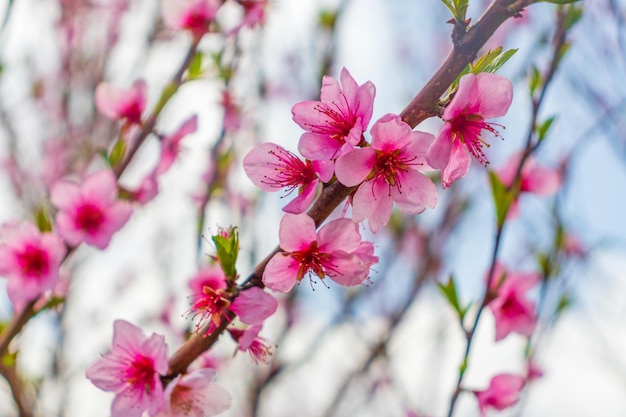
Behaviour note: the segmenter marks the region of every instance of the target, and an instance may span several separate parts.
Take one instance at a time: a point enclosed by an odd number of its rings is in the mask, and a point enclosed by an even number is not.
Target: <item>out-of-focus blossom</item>
[[[167,354],[168,350],[162,335],[152,334],[148,339],[144,336],[139,328],[123,320],[115,320],[114,325],[113,341],[111,351],[102,357],[87,369],[86,375],[99,389],[116,393],[111,408],[111,417],[141,417],[146,410],[151,417],[162,410],[165,404],[163,388],[159,377],[166,374],[168,370]]]
[[[265,339],[258,336],[262,326],[261,324],[251,326],[244,330],[236,328],[229,328],[228,330],[231,336],[238,344],[238,349],[244,352],[248,352],[253,361],[257,363],[261,362],[267,364],[269,363],[269,359],[273,354],[273,346]]]
[[[2,226],[0,230],[2,241],[0,245],[0,274],[8,278],[7,290],[9,298],[13,303],[16,310],[21,310],[24,305],[46,291],[54,288],[59,281],[59,271],[61,263],[66,253],[66,248],[61,239],[53,233],[42,233],[31,222],[20,225],[16,223],[10,223]]]
[[[421,213],[426,207],[435,208],[437,201],[437,193],[435,185],[418,169],[429,168],[425,160],[426,151],[433,140],[433,136],[425,132],[414,131],[396,115],[388,114],[377,121],[372,128],[372,146],[357,148],[343,154],[336,162],[335,172],[338,180],[343,184],[349,187],[361,184],[352,199],[353,210],[352,215],[355,223],[367,219],[372,232],[376,233],[389,221],[394,201],[403,212],[411,214]]]
[[[108,246],[114,233],[121,229],[131,216],[133,210],[129,202],[117,200],[118,189],[115,176],[112,171],[105,169],[91,174],[80,184],[64,180],[59,181],[54,184],[51,191],[51,199],[54,205],[59,208],[56,218],[59,233],[69,245],[76,246],[82,242],[103,249]]]
[[[205,368],[183,375],[179,375],[167,385],[165,392],[165,408],[155,417],[207,417],[214,416],[223,412],[231,407],[232,400],[230,395],[226,389],[212,382],[217,372],[212,369]]]
[[[128,89],[124,89],[114,85],[104,82],[100,83],[96,88],[95,93],[95,100],[98,110],[107,117],[113,120],[125,120],[132,124],[140,124],[141,120],[142,114],[146,106],[147,86],[144,80],[138,80]]]
[[[441,128],[437,137],[428,150],[426,157],[429,164],[434,168],[442,170],[441,175],[443,188],[449,187],[454,181],[465,176],[469,170],[472,155],[480,164],[486,165],[488,161],[482,150],[483,146],[489,146],[481,137],[482,131],[487,130],[498,135],[492,124],[485,121],[485,119],[503,116],[507,111],[512,100],[512,83],[507,79],[492,73],[481,73],[477,75],[467,74],[461,77],[457,91],[445,110],[442,117],[445,122]]]
[[[163,19],[167,26],[174,29],[190,31],[195,37],[199,37],[208,32],[213,21],[221,4],[220,0],[164,0],[162,10]]]
[[[350,286],[361,284],[369,276],[369,267],[374,261],[367,246],[363,247],[358,227],[352,220],[343,218],[334,220],[328,223],[316,232],[315,224],[312,218],[305,214],[286,214],[280,222],[279,234],[280,246],[283,251],[276,254],[269,262],[263,273],[263,282],[269,289],[281,292],[289,292],[306,274],[314,274],[323,279],[327,276],[341,285]]]
[[[375,93],[375,86],[369,81],[360,86],[356,82],[347,69],[343,68],[340,75],[341,87],[336,79],[325,75],[322,84],[320,101],[307,101],[295,104],[292,109],[293,120],[307,132],[302,135],[298,146],[301,154],[311,160],[328,160],[337,158],[361,142],[363,133],[367,128],[372,116]]]
[[[498,374],[491,379],[489,387],[483,391],[473,391],[478,400],[481,416],[485,417],[488,409],[503,410],[512,406],[518,401],[520,393],[525,383],[525,378],[521,376],[510,374]]]
[[[196,132],[197,128],[197,114],[187,119],[172,135],[161,137],[161,153],[159,162],[156,169],[156,174],[157,176],[169,170],[176,159],[180,151],[180,143],[183,138],[192,133]]]
[[[271,192],[286,188],[289,193],[297,190],[297,196],[283,208],[284,212],[299,214],[303,212],[311,205],[319,184],[329,181],[333,177],[334,165],[331,161],[303,161],[295,155],[278,145],[271,143],[264,143],[251,150],[243,159],[244,169],[247,175],[254,184],[266,192]]]

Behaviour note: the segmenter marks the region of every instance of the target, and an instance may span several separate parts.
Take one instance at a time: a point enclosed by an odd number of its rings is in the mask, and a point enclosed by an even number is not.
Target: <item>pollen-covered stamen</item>
[[[215,327],[220,325],[223,313],[227,310],[230,305],[229,299],[225,297],[224,290],[217,290],[217,291],[210,287],[204,286],[201,294],[197,294],[193,296],[193,302],[189,313],[193,319],[200,317],[199,321],[196,326],[196,331],[200,329],[206,322],[209,322],[210,326],[208,331]]]
[[[291,256],[298,262],[299,266],[297,277],[298,283],[308,273],[313,273],[323,279],[327,275],[332,275],[340,272],[335,268],[337,267],[330,262],[330,255],[319,250],[317,242],[313,241],[305,250],[291,253]]]
[[[460,116],[448,121],[451,125],[451,132],[453,140],[457,139],[464,143],[469,152],[473,155],[476,160],[484,166],[490,164],[483,151],[483,147],[490,147],[490,144],[481,138],[480,135],[483,130],[487,130],[497,137],[503,139],[499,132],[493,126],[504,127],[498,124],[486,122],[483,117],[477,114]]]
[[[304,162],[295,155],[288,151],[284,150],[275,151],[275,149],[267,152],[274,156],[276,161],[266,163],[273,168],[275,173],[272,177],[265,175],[262,182],[276,188],[288,188],[288,194],[303,185],[313,181],[318,177],[311,162],[307,160]]]
[[[402,151],[398,149],[390,151],[376,151],[376,158],[373,171],[373,178],[378,178],[382,177],[390,187],[396,187],[400,193],[401,192],[402,186],[402,174],[408,172],[411,166],[422,164],[415,162],[417,156],[409,157],[403,156]]]
[[[29,244],[22,252],[16,254],[17,260],[24,275],[31,277],[38,277],[48,274],[50,267],[48,254],[40,248]]]
[[[126,374],[127,382],[133,386],[144,390],[148,395],[154,390],[155,380],[154,378],[155,372],[153,359],[142,355],[137,355],[129,365]]]
[[[357,117],[355,112],[353,112],[343,91],[340,95],[345,104],[340,105],[334,101],[330,103],[321,103],[315,106],[315,110],[327,116],[329,121],[325,124],[317,125],[308,125],[313,133],[329,135],[336,140],[341,140],[350,133],[357,121]],[[347,109],[347,112],[343,109]]]

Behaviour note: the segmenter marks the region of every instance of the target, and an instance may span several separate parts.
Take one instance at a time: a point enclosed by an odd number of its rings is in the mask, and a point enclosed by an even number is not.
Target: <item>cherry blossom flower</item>
[[[507,111],[512,100],[512,84],[508,79],[491,73],[481,73],[477,75],[467,74],[461,77],[457,91],[445,110],[442,117],[445,122],[441,128],[437,137],[428,150],[426,157],[429,164],[434,168],[442,170],[441,177],[443,189],[449,187],[454,181],[465,176],[469,170],[472,155],[481,165],[487,165],[488,161],[483,151],[483,146],[489,146],[481,137],[482,130],[487,130],[499,136],[492,124],[484,119],[503,116]]]
[[[562,182],[560,172],[556,169],[540,165],[530,156],[525,162],[520,174],[520,193],[532,193],[541,196],[546,196],[553,195],[559,188]],[[512,156],[506,164],[496,171],[496,175],[505,186],[510,187],[513,185],[521,159],[522,154],[518,153]],[[519,201],[517,197],[511,204],[509,208],[508,216],[511,220],[519,215]]]
[[[299,151],[305,157],[312,160],[328,160],[336,158],[362,141],[362,134],[366,131],[372,115],[375,92],[375,86],[369,81],[359,87],[347,69],[343,68],[340,75],[341,87],[336,79],[328,76],[323,77],[321,92],[321,101],[307,101],[295,104],[292,109],[293,120],[307,132],[302,135],[299,142]]]
[[[112,171],[105,169],[91,174],[80,184],[64,180],[59,181],[54,184],[51,191],[51,202],[59,208],[56,218],[59,233],[69,245],[75,246],[83,242],[101,249],[106,248],[109,244],[113,234],[123,227],[132,214],[132,208],[129,202],[118,200],[116,179]]]
[[[165,408],[155,417],[209,417],[222,413],[231,407],[232,400],[230,394],[222,387],[212,382],[216,374],[216,370],[205,368],[183,375],[179,375],[167,385],[165,392]]]
[[[205,33],[209,31],[209,26],[213,21],[221,4],[220,0],[164,0],[162,9],[163,19],[167,26],[179,30],[188,30],[196,37],[200,37]]]
[[[308,274],[314,274],[323,279],[327,276],[340,285],[351,286],[360,284],[368,277],[370,265],[374,263],[374,259],[365,257],[370,256],[368,247],[361,246],[361,238],[357,225],[349,219],[342,218],[331,221],[316,232],[315,224],[312,218],[305,214],[286,214],[280,222],[279,234],[280,246],[284,252],[280,252],[273,256],[266,267],[263,276],[263,283],[271,290],[282,292],[288,292]]]
[[[303,161],[294,154],[278,145],[271,143],[264,143],[251,150],[243,159],[244,170],[253,183],[266,192],[273,192],[287,187],[288,194],[297,189],[298,195],[282,209],[286,212],[297,214],[304,212],[311,204],[320,183],[329,181],[333,177],[334,165],[331,161]]]
[[[238,349],[243,352],[247,351],[254,362],[259,363],[261,362],[267,364],[269,363],[269,359],[273,354],[273,346],[265,339],[258,336],[258,335],[262,328],[262,324],[258,324],[249,327],[244,330],[236,328],[230,328],[228,329],[230,336],[239,344]]]
[[[197,115],[194,115],[188,119],[172,134],[161,138],[161,154],[159,162],[155,171],[157,175],[159,175],[167,171],[172,166],[178,155],[180,150],[180,143],[183,138],[192,133],[196,132],[197,128]]]
[[[266,18],[266,14],[265,10],[270,0],[236,0],[244,9],[244,17],[240,25],[235,29],[238,30],[243,27],[254,28],[265,23]]]
[[[425,159],[425,153],[433,139],[433,135],[413,130],[396,115],[388,114],[377,121],[372,128],[372,146],[354,149],[343,155],[336,161],[335,174],[340,182],[349,187],[361,184],[352,199],[353,210],[352,214],[354,222],[360,222],[367,218],[371,232],[376,233],[389,221],[394,201],[402,211],[410,214],[421,213],[426,207],[435,208],[437,201],[436,185],[417,169],[428,169]]]
[[[15,222],[4,225],[0,231],[3,241],[0,245],[0,275],[8,277],[7,291],[10,299],[13,303],[16,310],[21,310],[24,305],[46,291],[54,288],[59,280],[59,271],[61,263],[66,253],[66,248],[61,239],[52,233],[42,233],[31,223],[19,224]]]
[[[103,390],[116,393],[111,408],[111,417],[141,417],[145,410],[152,417],[162,409],[165,403],[163,389],[160,379],[160,375],[164,375],[168,372],[167,349],[163,335],[152,334],[148,339],[143,335],[140,329],[130,323],[123,320],[115,320],[114,325],[113,341],[111,351],[99,359],[87,369],[86,376],[94,385]]]
[[[222,318],[229,318],[224,314],[230,311],[236,314],[243,323],[251,325],[260,324],[277,310],[278,304],[275,298],[261,289],[254,287],[241,292],[232,302],[232,295],[229,291],[227,278],[219,265],[211,265],[203,268],[190,280],[189,285],[192,291],[192,306],[190,310],[192,317],[200,317],[196,327],[198,331],[203,325],[208,325],[206,332],[210,333],[221,324]]]
[[[495,275],[491,285],[492,289],[497,288],[497,292],[494,299],[488,304],[494,316],[496,329],[496,341],[501,340],[509,334],[514,332],[524,336],[530,336],[536,327],[537,317],[535,305],[532,301],[527,299],[527,292],[539,282],[539,275],[536,273],[524,273],[518,272],[512,273],[501,270],[501,272]],[[499,281],[503,282],[497,287]]]
[[[498,374],[491,379],[489,386],[485,391],[473,391],[478,400],[481,416],[485,417],[488,409],[503,410],[513,405],[518,401],[520,392],[525,384],[525,378],[521,376],[510,374]]]
[[[100,83],[96,88],[95,93],[95,100],[98,110],[107,117],[113,120],[125,120],[132,124],[140,124],[142,114],[146,106],[147,88],[145,81],[139,80],[134,83],[130,89],[124,89],[105,82]]]

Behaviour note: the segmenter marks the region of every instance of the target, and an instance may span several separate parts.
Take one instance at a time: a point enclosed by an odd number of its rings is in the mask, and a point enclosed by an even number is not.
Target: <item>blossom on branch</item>
[[[108,168],[91,174],[80,184],[65,180],[57,181],[53,186],[51,192],[52,203],[59,208],[56,218],[59,233],[69,245],[76,246],[83,242],[101,249],[106,248],[109,244],[113,234],[123,227],[132,214],[132,208],[129,202],[117,200],[118,190],[115,175]]]
[[[45,291],[54,288],[59,279],[59,271],[62,260],[66,253],[66,248],[61,239],[53,233],[41,233],[33,223],[19,224],[15,222],[1,226],[0,232],[2,239],[0,246],[0,275],[8,277],[7,291],[10,299],[13,303],[16,310],[21,310],[26,303],[33,300]]]
[[[142,114],[146,106],[147,86],[144,80],[139,80],[134,82],[131,88],[125,89],[116,86],[105,82],[100,83],[96,88],[95,93],[95,100],[98,110],[107,117],[113,120],[125,120],[131,124],[140,124],[141,120]]]
[[[232,400],[230,395],[226,389],[212,382],[216,374],[216,370],[205,368],[183,375],[179,375],[167,385],[165,392],[165,407],[156,417],[208,417],[220,414],[231,407]]]
[[[272,192],[286,187],[289,193],[297,190],[297,196],[283,208],[284,212],[299,214],[305,211],[311,204],[320,183],[329,182],[333,175],[334,165],[331,161],[303,161],[294,154],[278,145],[271,143],[264,143],[251,150],[243,159],[244,169],[247,175],[256,186],[267,192]]]
[[[375,85],[369,81],[360,86],[356,82],[347,69],[343,68],[340,75],[341,87],[336,79],[329,76],[323,76],[320,101],[307,101],[295,104],[292,109],[293,120],[307,132],[301,136],[298,147],[301,154],[305,157],[312,160],[328,160],[338,158],[341,154],[357,145],[361,142],[372,116],[375,93]]]
[[[496,74],[482,73],[475,75],[470,73],[461,77],[457,91],[445,110],[442,117],[445,122],[441,128],[437,137],[428,150],[426,157],[429,164],[434,168],[442,170],[441,179],[443,188],[447,188],[456,180],[463,177],[468,173],[472,156],[483,165],[487,165],[488,161],[483,151],[483,146],[489,146],[481,137],[482,131],[487,130],[498,136],[500,136],[492,124],[484,120],[505,115],[512,100],[512,85],[509,80]]]
[[[491,379],[489,386],[486,390],[480,391],[474,391],[479,404],[481,416],[485,417],[488,409],[503,410],[512,406],[518,401],[520,393],[525,383],[525,378],[521,376],[510,374],[498,374]]]
[[[140,329],[130,323],[123,320],[115,320],[114,325],[113,341],[111,350],[88,368],[86,372],[86,377],[91,380],[94,385],[103,390],[112,392],[116,394],[111,407],[111,417],[140,417],[146,410],[151,417],[164,408],[164,394],[160,376],[166,374],[168,370],[168,350],[162,335],[152,334],[148,339],[143,335]]]
[[[164,0],[162,10],[163,19],[167,26],[179,30],[188,30],[196,37],[200,37],[209,31],[210,25],[213,21],[221,4],[220,0]]]
[[[254,362],[257,363],[261,362],[267,364],[269,363],[269,359],[273,354],[273,346],[264,338],[257,336],[263,327],[260,323],[249,327],[244,330],[236,328],[229,328],[228,330],[230,335],[238,344],[238,350],[245,352],[247,351]]]
[[[361,184],[352,199],[352,215],[355,223],[367,219],[372,232],[377,233],[390,219],[394,201],[404,213],[414,214],[422,212],[427,207],[434,208],[437,203],[437,194],[435,184],[418,170],[430,168],[425,160],[425,154],[433,139],[433,135],[424,132],[414,131],[396,115],[388,114],[377,121],[372,128],[372,146],[354,149],[342,155],[336,162],[335,172],[338,180],[343,184],[349,187]]]
[[[378,258],[373,256],[373,245],[369,242],[362,242],[358,227],[352,220],[343,218],[331,221],[317,231],[313,219],[306,214],[285,214],[280,223],[279,234],[280,246],[283,251],[274,255],[265,268],[263,275],[263,283],[271,290],[282,292],[288,292],[307,275],[314,274],[323,279],[327,276],[340,285],[351,286],[358,285],[368,278],[370,266],[378,262]]]

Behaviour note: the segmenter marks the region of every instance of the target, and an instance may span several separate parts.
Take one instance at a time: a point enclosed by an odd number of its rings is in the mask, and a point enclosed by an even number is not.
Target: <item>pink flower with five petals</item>
[[[111,417],[140,417],[146,410],[152,417],[164,407],[164,394],[160,376],[166,374],[168,370],[168,363],[167,358],[168,350],[162,335],[153,334],[148,339],[144,336],[139,328],[123,320],[115,320],[114,325],[113,341],[111,351],[102,357],[87,369],[86,376],[96,386],[105,391],[114,392],[116,395],[111,407]]]
[[[117,200],[118,189],[115,176],[112,171],[105,169],[91,174],[80,185],[66,180],[57,181],[53,186],[51,192],[52,203],[58,207],[59,211],[56,216],[58,232],[69,245],[76,246],[83,242],[101,249],[106,248],[109,244],[113,234],[123,227],[132,214],[132,208],[129,202]]]
[[[488,409],[492,408],[496,410],[503,410],[512,406],[518,401],[520,393],[525,383],[525,378],[521,376],[510,374],[498,374],[491,379],[489,387],[485,390],[481,391],[473,391],[478,400],[481,416],[485,417]]]
[[[433,168],[442,170],[441,179],[443,188],[449,187],[454,181],[465,176],[469,170],[472,156],[479,162],[485,166],[488,162],[482,150],[484,145],[489,146],[481,137],[482,130],[487,130],[498,135],[491,123],[485,121],[485,119],[503,116],[507,111],[512,100],[512,85],[509,80],[496,74],[482,73],[475,75],[470,73],[461,77],[457,91],[445,110],[442,117],[445,122],[441,128],[437,137],[428,150],[426,157],[428,162]]]
[[[294,154],[278,145],[271,143],[264,143],[251,150],[243,159],[244,170],[253,183],[264,191],[271,192],[284,188],[290,193],[297,189],[298,195],[282,209],[286,212],[297,214],[304,212],[311,204],[320,183],[329,181],[333,177],[334,165],[331,161],[303,161]]]
[[[271,290],[282,292],[289,292],[306,274],[314,274],[323,279],[327,276],[340,285],[351,286],[361,284],[369,276],[369,267],[379,259],[372,256],[369,247],[362,246],[361,236],[358,230],[358,226],[349,219],[342,218],[331,221],[317,231],[313,219],[306,214],[286,214],[280,222],[279,234],[280,246],[284,252],[279,252],[271,258],[263,273],[263,283]]]
[[[340,75],[341,87],[336,79],[328,76],[323,77],[321,92],[321,101],[307,101],[295,104],[292,109],[293,119],[300,127],[308,131],[301,136],[298,147],[301,154],[311,160],[328,160],[338,158],[341,154],[362,142],[362,134],[366,131],[372,116],[375,93],[375,86],[369,81],[360,86],[356,82],[347,69],[343,68]]]
[[[388,114],[377,121],[372,128],[372,146],[357,148],[343,155],[336,161],[335,174],[340,182],[349,187],[361,184],[352,199],[353,210],[351,215],[356,223],[368,219],[370,229],[374,234],[389,222],[394,201],[403,212],[413,214],[421,212],[427,207],[434,208],[437,202],[436,186],[417,169],[429,168],[425,160],[426,150],[433,140],[433,136],[425,132],[414,131],[396,115]]]

